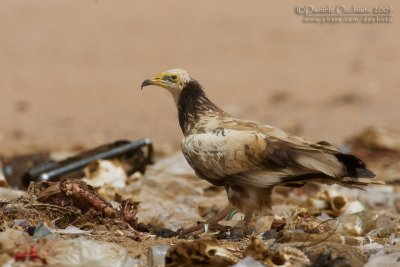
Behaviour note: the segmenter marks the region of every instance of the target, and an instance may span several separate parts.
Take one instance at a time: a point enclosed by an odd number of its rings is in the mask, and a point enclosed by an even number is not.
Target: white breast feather
[[[190,165],[194,168],[206,172],[215,179],[221,178],[229,175],[250,170],[254,167],[254,158],[262,158],[262,154],[266,149],[265,135],[252,131],[225,130],[207,133],[191,135],[182,140],[182,150]]]

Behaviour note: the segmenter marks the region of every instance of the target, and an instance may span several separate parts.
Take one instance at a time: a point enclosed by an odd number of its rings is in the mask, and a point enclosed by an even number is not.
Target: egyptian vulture
[[[225,186],[229,202],[228,207],[207,221],[208,224],[216,224],[234,208],[239,210],[245,214],[245,221],[249,221],[254,212],[267,212],[271,207],[271,195],[273,187],[277,185],[300,186],[308,181],[316,181],[328,184],[336,183],[350,187],[359,187],[373,182],[374,173],[367,168],[363,161],[352,155],[342,153],[327,142],[314,143],[290,134],[271,126],[233,117],[214,104],[206,95],[201,85],[194,79],[190,77],[187,71],[180,69],[171,69],[142,82],[141,88],[151,85],[159,86],[169,91],[173,96],[178,112],[179,123],[184,136],[181,143],[182,151],[187,161],[198,176],[216,186]],[[201,225],[185,230],[184,233],[201,230]]]

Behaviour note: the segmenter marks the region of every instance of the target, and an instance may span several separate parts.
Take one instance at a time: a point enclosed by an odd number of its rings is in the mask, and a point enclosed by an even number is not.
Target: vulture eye
[[[172,75],[171,78],[172,80],[176,80],[177,78],[177,76],[176,75]]]

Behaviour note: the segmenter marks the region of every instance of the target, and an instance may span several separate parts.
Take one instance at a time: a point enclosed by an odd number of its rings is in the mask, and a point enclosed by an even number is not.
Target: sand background
[[[160,88],[149,87],[140,92],[140,84],[144,79],[167,69],[178,67],[188,70],[192,76],[203,84],[210,98],[223,109],[237,116],[262,122],[283,128],[313,140],[327,140],[339,145],[344,139],[368,126],[399,128],[400,64],[400,3],[396,1],[314,1],[307,3],[315,6],[358,5],[362,7],[393,6],[393,22],[381,24],[305,24],[294,8],[303,1],[190,1],[105,1],[51,0],[29,1],[9,0],[0,2],[0,154],[14,154],[40,149],[66,149],[79,146],[90,147],[123,138],[134,139],[145,136],[154,139],[156,148],[171,151],[178,149],[182,135],[176,117],[176,110],[171,96]]]

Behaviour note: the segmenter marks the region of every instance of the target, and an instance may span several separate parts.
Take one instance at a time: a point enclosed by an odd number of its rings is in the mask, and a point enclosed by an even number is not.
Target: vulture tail
[[[335,156],[339,161],[345,165],[347,172],[348,177],[355,178],[374,178],[375,174],[370,170],[366,167],[365,163],[355,156],[353,155],[345,154],[341,154],[337,153],[339,154],[335,154]]]

